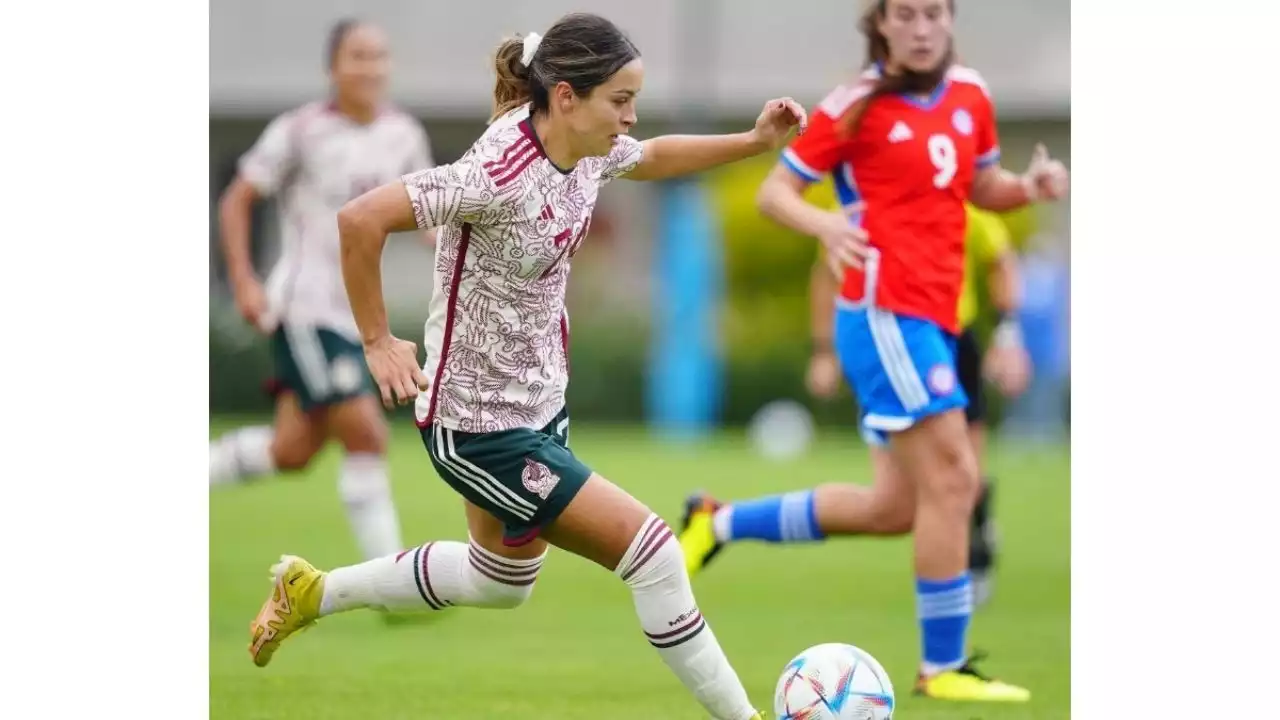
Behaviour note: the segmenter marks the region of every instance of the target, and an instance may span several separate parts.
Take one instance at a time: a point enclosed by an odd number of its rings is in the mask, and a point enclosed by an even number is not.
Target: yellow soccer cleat
[[[249,649],[254,664],[260,667],[266,666],[282,642],[292,634],[310,627],[319,617],[325,574],[300,557],[285,555],[271,569],[274,586],[271,594],[250,626],[252,640]]]
[[[1030,691],[984,675],[974,668],[974,663],[982,657],[978,655],[967,661],[962,667],[927,677],[922,675],[918,677],[914,691],[916,695],[938,700],[969,702],[1028,702],[1031,697]]]
[[[713,519],[716,511],[720,508],[721,504],[709,496],[701,494],[695,494],[686,499],[679,540],[685,560],[687,573],[692,577],[702,570],[723,548],[723,544],[716,540]]]

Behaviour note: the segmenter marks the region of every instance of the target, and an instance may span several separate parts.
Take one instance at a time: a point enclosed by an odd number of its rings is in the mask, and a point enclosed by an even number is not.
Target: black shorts
[[[564,409],[542,429],[518,428],[487,433],[473,433],[451,430],[435,424],[420,429],[423,441],[438,474],[464,498],[488,512],[504,524],[504,545],[515,546],[526,544],[538,536],[542,528],[556,520],[588,480],[591,470],[577,458],[568,446],[568,411]]]
[[[965,413],[967,422],[985,422],[987,415],[987,406],[985,394],[985,385],[981,370],[983,350],[972,328],[965,328],[957,338],[956,351],[956,368],[959,382],[968,398],[968,403]]]

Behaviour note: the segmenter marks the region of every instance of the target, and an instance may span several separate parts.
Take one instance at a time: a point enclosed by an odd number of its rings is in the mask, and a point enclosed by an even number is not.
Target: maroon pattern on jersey
[[[518,427],[543,427],[563,408],[568,377],[567,317],[564,300],[571,260],[586,236],[600,185],[634,168],[640,161],[641,143],[630,138],[619,139],[609,157],[584,159],[571,172],[561,172],[548,159],[528,123],[514,117],[494,124],[457,163],[404,177],[419,227],[441,226],[435,267],[436,281],[426,331],[426,374],[433,380],[431,389],[419,399],[417,417],[422,426],[437,422],[463,432],[491,432]]]

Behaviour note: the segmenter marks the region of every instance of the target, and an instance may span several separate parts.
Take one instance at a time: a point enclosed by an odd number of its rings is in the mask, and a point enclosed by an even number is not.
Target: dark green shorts
[[[490,513],[505,525],[504,544],[511,546],[523,545],[535,539],[541,530],[559,516],[586,482],[591,472],[568,448],[568,416],[566,408],[541,430],[522,428],[480,434],[449,430],[436,423],[421,429],[422,438],[435,468],[442,478],[466,499]]]
[[[276,376],[272,384],[274,391],[290,391],[296,395],[303,410],[332,405],[373,391],[373,384],[367,368],[362,347],[357,343],[329,329],[298,325],[281,325],[273,334],[271,341]]]

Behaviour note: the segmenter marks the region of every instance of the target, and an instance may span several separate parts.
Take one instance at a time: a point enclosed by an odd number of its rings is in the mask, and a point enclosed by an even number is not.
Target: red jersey
[[[953,66],[930,99],[885,94],[870,101],[853,135],[845,135],[840,119],[871,93],[879,73],[871,69],[854,82],[834,89],[811,114],[808,129],[783,152],[783,163],[803,178],[815,183],[831,172],[838,198],[845,207],[861,202],[864,206],[860,221],[874,250],[864,270],[848,268],[840,294],[850,301],[865,301],[899,314],[931,320],[950,333],[959,332],[957,310],[964,275],[966,219],[965,205],[977,170],[998,163],[1000,155],[993,104],[980,74],[970,68]]]

